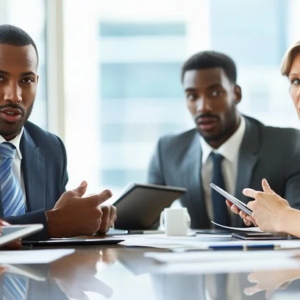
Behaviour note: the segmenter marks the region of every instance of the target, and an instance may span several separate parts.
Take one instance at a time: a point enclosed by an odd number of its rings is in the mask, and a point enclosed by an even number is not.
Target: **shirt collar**
[[[232,136],[224,143],[217,149],[212,148],[203,138],[204,137],[200,136],[200,140],[202,151],[202,163],[206,162],[211,152],[216,152],[220,154],[229,161],[234,162],[238,153],[245,131],[246,125],[245,120],[243,116],[240,116],[240,124],[238,128]]]
[[[21,131],[16,137],[9,141],[6,141],[0,134],[0,144],[5,143],[3,142],[8,142],[12,144],[16,147],[16,152],[20,159],[20,160],[22,159],[22,155],[20,149],[20,142],[23,134],[24,128],[23,126],[21,130]]]

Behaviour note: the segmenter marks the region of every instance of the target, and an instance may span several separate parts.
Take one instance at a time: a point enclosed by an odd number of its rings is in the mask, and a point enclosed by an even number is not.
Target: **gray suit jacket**
[[[236,181],[235,196],[246,203],[250,200],[242,194],[243,188],[249,187],[257,190],[261,190],[261,179],[266,178],[275,192],[289,201],[290,205],[295,208],[299,208],[300,202],[300,131],[295,129],[287,128],[279,128],[266,126],[253,118],[245,117],[246,123],[246,131],[239,151],[238,168]],[[199,132],[195,129],[176,135],[171,135],[163,137],[159,140],[156,150],[151,160],[148,172],[148,183],[175,186],[187,188],[187,192],[180,199],[183,206],[187,207],[192,220],[191,224],[192,228],[209,228],[211,224],[207,214],[201,177],[202,153],[199,137]],[[233,226],[243,226],[243,222],[237,214],[234,218]]]

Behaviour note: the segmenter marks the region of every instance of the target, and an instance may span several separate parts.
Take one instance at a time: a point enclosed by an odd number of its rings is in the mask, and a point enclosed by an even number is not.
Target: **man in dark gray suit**
[[[261,179],[266,178],[276,193],[289,200],[291,207],[298,208],[300,203],[300,133],[297,129],[269,127],[254,119],[240,114],[237,107],[242,98],[241,87],[236,83],[237,77],[236,66],[232,59],[226,55],[212,51],[205,51],[196,54],[187,60],[182,67],[182,82],[186,97],[186,104],[196,124],[196,128],[179,134],[162,137],[159,141],[148,170],[148,183],[185,187],[187,191],[181,198],[181,204],[187,208],[191,217],[191,228],[212,228],[210,220],[216,220],[215,210],[222,206],[223,214],[228,214],[229,226],[244,226],[242,220],[236,215],[229,213],[229,209],[224,207],[223,199],[213,202],[213,194],[209,185],[213,178],[223,179],[224,187],[227,191],[246,203],[250,200],[241,194],[243,188],[250,187],[256,190],[261,190]],[[221,171],[215,172],[215,158],[218,154],[221,159]]]
[[[55,135],[50,133],[27,121],[31,113],[35,99],[38,82],[37,70],[38,66],[38,53],[35,43],[28,34],[19,28],[9,25],[0,25],[0,192],[0,217],[14,224],[25,224],[40,223],[44,224],[44,230],[34,237],[41,239],[46,239],[50,237],[65,237],[90,234],[97,232],[105,233],[116,218],[116,209],[111,206],[99,206],[111,196],[111,192],[106,190],[98,194],[82,198],[88,185],[84,180],[78,188],[65,192],[68,176],[66,168],[67,161],[65,148],[62,141]]]

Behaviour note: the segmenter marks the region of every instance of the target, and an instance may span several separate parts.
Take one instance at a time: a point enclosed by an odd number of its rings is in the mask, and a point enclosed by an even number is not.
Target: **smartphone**
[[[252,216],[252,210],[244,203],[230,194],[223,190],[223,189],[212,183],[210,185],[213,189],[219,193],[227,199],[233,204],[235,205],[241,210],[247,214],[247,215]]]

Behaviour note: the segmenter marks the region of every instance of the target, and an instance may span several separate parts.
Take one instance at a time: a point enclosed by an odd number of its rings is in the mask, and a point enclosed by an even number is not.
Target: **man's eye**
[[[4,77],[0,75],[0,81],[3,81],[4,79]]]
[[[197,95],[193,94],[189,94],[186,96],[188,100],[193,101],[197,99]]]
[[[30,83],[34,82],[34,79],[32,78],[23,78],[22,81],[24,83]]]
[[[221,95],[222,93],[221,92],[217,90],[213,90],[211,93],[211,94],[213,97],[217,97]]]

